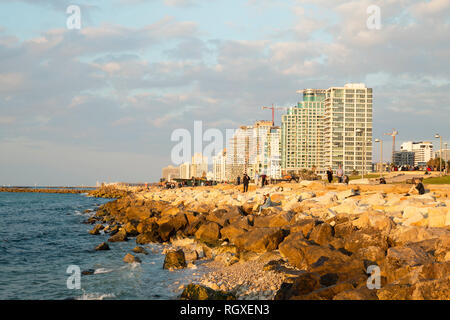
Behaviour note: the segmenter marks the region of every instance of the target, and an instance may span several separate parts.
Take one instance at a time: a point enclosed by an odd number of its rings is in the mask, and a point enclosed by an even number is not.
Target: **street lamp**
[[[445,152],[445,164],[444,162],[445,170],[445,175],[447,174],[448,170],[448,158],[447,160],[448,156],[447,157],[448,144],[446,143],[444,143],[445,149],[444,148]]]
[[[443,150],[442,145],[442,136],[438,134],[435,134],[435,138],[437,139],[440,138],[440,175],[442,178],[442,148]]]
[[[383,141],[380,139],[375,139],[376,144],[377,143],[380,143],[380,174],[382,178],[383,176],[383,157],[382,159],[383,155]]]

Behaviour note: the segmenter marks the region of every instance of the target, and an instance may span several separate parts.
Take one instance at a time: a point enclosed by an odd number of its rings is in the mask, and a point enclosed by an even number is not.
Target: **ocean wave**
[[[95,274],[102,274],[109,273],[114,271],[114,269],[100,268],[99,268],[95,270],[94,273]]]
[[[87,293],[83,291],[83,294],[79,297],[75,299],[78,300],[97,300],[112,299],[116,298],[116,296],[112,293],[107,294],[101,293]]]

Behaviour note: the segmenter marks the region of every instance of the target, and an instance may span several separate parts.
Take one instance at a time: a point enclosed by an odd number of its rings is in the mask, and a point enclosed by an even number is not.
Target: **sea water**
[[[12,193],[0,193],[0,299],[177,299],[181,293],[180,285],[186,285],[200,275],[198,270],[187,269],[171,272],[163,269],[164,256],[162,252],[165,246],[158,244],[145,245],[148,255],[137,254],[130,252],[136,245],[135,240],[131,238],[128,242],[109,243],[110,251],[94,251],[95,247],[109,238],[107,234],[89,235],[92,225],[82,223],[95,212],[85,213],[86,209],[95,210],[99,206],[111,200],[88,197],[82,194]],[[68,280],[74,273],[68,273],[69,266],[78,266],[81,271],[94,270],[92,275],[80,275],[80,288],[69,289],[75,286],[68,285]],[[127,264],[121,260],[128,252],[138,256],[143,261],[139,264]]]

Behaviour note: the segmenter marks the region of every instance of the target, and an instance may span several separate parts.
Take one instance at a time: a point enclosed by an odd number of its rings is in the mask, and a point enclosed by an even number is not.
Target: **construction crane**
[[[275,110],[284,110],[289,108],[287,107],[275,107],[273,104],[272,107],[268,107],[264,106],[262,107],[263,111],[265,109],[271,109],[272,111],[272,126],[275,126],[274,120],[275,114]]]
[[[392,131],[393,132],[383,134],[386,135],[392,136],[393,140],[392,149],[392,158],[391,162],[394,163],[395,144],[396,137],[398,134],[398,130],[397,132],[394,128]]]

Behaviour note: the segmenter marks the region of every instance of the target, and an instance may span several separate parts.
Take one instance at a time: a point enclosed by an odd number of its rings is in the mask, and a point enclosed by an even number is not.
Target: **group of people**
[[[242,176],[243,192],[247,192],[248,191],[248,187],[251,180],[247,173],[244,173],[243,178]],[[261,187],[263,187],[268,184],[267,176],[264,174],[263,174],[260,176],[261,180]],[[239,175],[237,178],[237,185],[240,185],[241,183],[241,178]],[[255,182],[257,186],[259,178],[257,174],[255,177]]]
[[[349,182],[349,177],[346,175],[345,175],[341,165],[340,165],[337,171],[336,172],[336,176],[338,180],[338,183],[343,183],[348,184]],[[330,166],[329,168],[326,173],[327,173],[327,179],[330,184],[333,180],[333,172]]]

